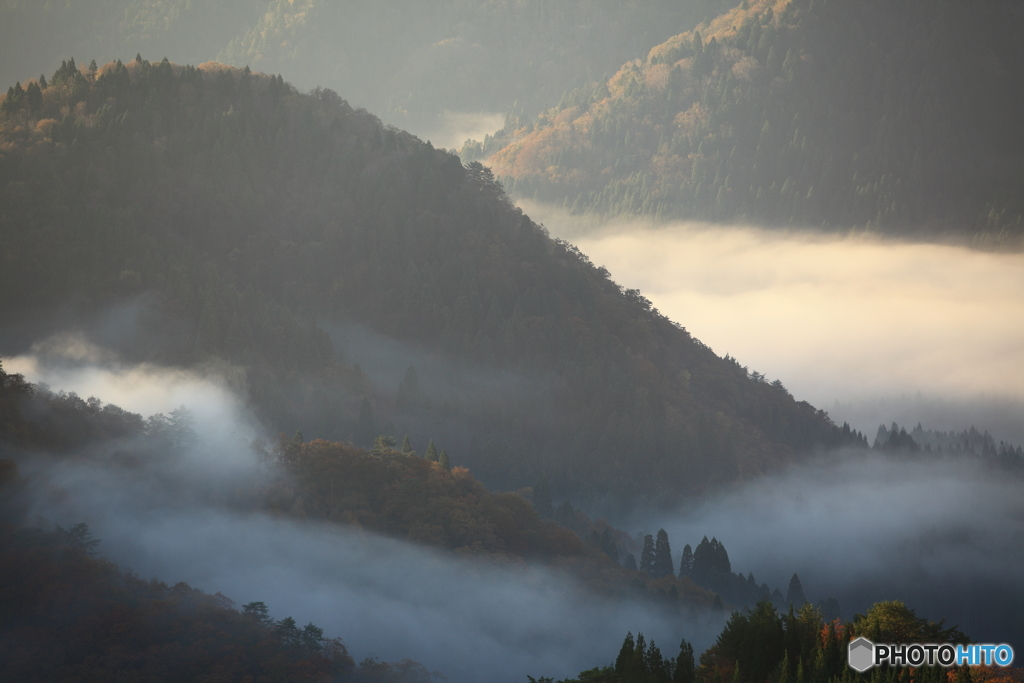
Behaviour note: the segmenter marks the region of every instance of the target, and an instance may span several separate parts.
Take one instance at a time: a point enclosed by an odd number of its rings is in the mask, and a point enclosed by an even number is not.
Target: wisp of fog
[[[1017,415],[1015,433],[995,436],[1024,442],[1024,406],[1019,397],[1024,381],[1024,254],[983,252],[957,246],[900,242],[863,234],[839,236],[811,232],[775,231],[746,227],[685,223],[657,224],[643,220],[600,223],[543,205],[519,201],[525,212],[545,225],[552,234],[572,241],[598,265],[604,265],[618,284],[640,290],[659,309],[721,355],[729,353],[745,366],[779,380],[799,399],[840,413],[831,415],[872,436],[879,423],[893,420],[876,407],[881,397],[926,396],[907,418],[933,429],[965,429],[971,424],[939,423],[942,413],[928,412],[928,404],[956,402],[961,408],[956,413],[984,422],[985,412],[968,406],[995,402]],[[1000,420],[1004,428],[1013,429],[1012,421]]]
[[[846,620],[880,600],[902,600],[925,617],[958,625],[979,642],[1011,642],[1024,645],[1024,632],[1010,607],[1024,598],[1019,579],[1024,557],[1024,481],[1018,473],[1008,472],[979,458],[943,457],[927,452],[915,455],[848,450],[793,466],[784,471],[744,483],[677,514],[633,519],[633,525],[663,525],[678,551],[685,542],[695,546],[704,535],[717,537],[727,548],[734,572],[753,572],[757,581],[785,589],[793,573],[799,574],[808,599],[838,598]]]
[[[527,675],[564,677],[612,661],[627,631],[642,631],[672,657],[684,636],[700,649],[710,645],[722,624],[721,615],[710,613],[682,623],[641,602],[606,599],[588,592],[571,577],[540,567],[466,559],[356,529],[243,511],[226,503],[247,491],[251,500],[275,466],[260,459],[246,441],[260,431],[225,385],[212,377],[152,366],[128,367],[80,339],[50,340],[46,352],[4,361],[34,381],[64,382],[85,397],[107,390],[127,409],[195,406],[197,442],[162,461],[135,460],[130,468],[100,457],[51,459],[31,458],[20,464],[33,500],[29,518],[42,525],[88,523],[106,557],[147,578],[185,582],[211,593],[220,591],[239,604],[263,600],[277,619],[292,615],[299,624],[316,623],[330,636],[341,637],[357,661],[370,656],[392,661],[411,658],[455,681],[523,681]],[[110,444],[111,451],[131,452],[131,442]]]

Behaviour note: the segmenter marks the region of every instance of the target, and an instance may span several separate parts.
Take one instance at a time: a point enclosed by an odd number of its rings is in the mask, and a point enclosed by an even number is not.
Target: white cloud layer
[[[527,214],[544,223],[553,235],[569,239],[622,285],[638,289],[666,314],[720,354],[730,353],[743,364],[785,384],[795,396],[829,410],[838,402],[851,407],[850,416],[864,414],[863,407],[887,396],[916,395],[968,402],[981,398],[1001,400],[1024,419],[1019,396],[1024,383],[1024,254],[988,253],[955,246],[898,242],[867,235],[839,236],[686,223],[615,222],[596,227],[589,221],[538,205],[520,201]],[[961,429],[970,425],[925,424],[926,428]],[[873,432],[878,422],[854,425]]]

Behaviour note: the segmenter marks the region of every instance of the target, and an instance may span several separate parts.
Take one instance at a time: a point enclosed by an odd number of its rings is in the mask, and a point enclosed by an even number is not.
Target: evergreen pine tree
[[[439,462],[439,456],[435,446],[432,440],[430,440],[425,455],[425,460],[432,462]]]
[[[628,632],[615,663],[615,670],[620,678],[624,678],[629,670],[633,657],[635,646],[634,639],[631,632]]]
[[[401,454],[409,456],[416,455],[412,448],[410,440],[408,434],[406,434],[403,439],[401,450]]]
[[[690,578],[693,567],[693,554],[690,544],[685,544],[680,562],[679,575],[680,579],[685,576]]]
[[[673,674],[672,683],[695,683],[695,672],[694,653],[692,645],[683,639],[680,644],[680,652],[676,659],[675,666]]]
[[[652,535],[648,534],[644,536],[639,569],[653,576],[653,572],[655,557],[655,550],[654,539]]]
[[[387,452],[393,452],[394,446],[396,445],[396,441],[393,437],[381,435],[376,438],[371,452],[377,455],[382,455]]]
[[[251,602],[243,606],[243,612],[263,624],[268,624],[273,620],[269,615],[269,611],[264,602],[260,601]]]
[[[801,583],[796,573],[795,572],[789,583],[786,599],[787,603],[798,608],[803,605],[806,601]]]
[[[790,666],[788,654],[788,650],[786,650],[780,666],[780,674],[778,679],[778,683],[793,683],[790,674]]]
[[[650,683],[670,683],[668,663],[663,657],[660,650],[652,639],[646,655],[645,666],[646,680]]]
[[[439,456],[439,462],[442,468],[446,471],[451,471],[451,468],[448,456],[444,449],[442,449]]]
[[[624,559],[622,564],[625,569],[629,571],[637,571],[638,569],[635,557],[632,553],[627,553]]]
[[[674,577],[674,567],[672,559],[669,541],[667,533],[664,529],[659,529],[655,546],[655,555],[652,568],[652,578],[659,578],[670,575]]]
[[[623,678],[624,681],[635,681],[638,683],[646,680],[647,666],[647,648],[644,637],[642,633],[638,633],[636,644],[627,674]]]

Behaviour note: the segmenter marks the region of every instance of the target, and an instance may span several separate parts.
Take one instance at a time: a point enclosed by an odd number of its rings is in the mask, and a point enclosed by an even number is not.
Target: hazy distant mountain
[[[7,84],[37,76],[42,72],[49,74],[70,56],[96,60],[100,64],[120,58],[129,59],[137,53],[160,57],[173,54],[184,62],[199,63],[211,60],[235,37],[257,23],[267,7],[268,0],[219,0],[215,2],[195,2],[191,0],[63,0],[59,2],[40,2],[36,0],[3,0],[0,4],[0,82]]]
[[[836,228],[866,227],[890,233],[973,236],[988,243],[1017,242],[1024,230],[1024,52],[1024,9],[1018,2],[961,3],[953,0],[907,2],[814,0],[752,0],[699,28],[673,37],[641,59],[625,63],[611,79],[576,90],[535,120],[512,121],[497,138],[465,150],[489,161],[513,194],[560,203],[576,212]]]
[[[545,474],[555,493],[587,502],[677,498],[712,483],[757,473],[816,447],[864,440],[732,359],[723,359],[663,316],[637,291],[622,289],[569,244],[553,240],[509,202],[486,168],[460,160],[349,106],[330,90],[301,95],[280,79],[212,65],[179,68],[167,62],[110,64],[94,73],[66,62],[42,88],[34,81],[11,91],[0,107],[0,310],[8,331],[64,306],[64,318],[22,326],[21,342],[7,338],[5,353],[19,352],[37,336],[74,323],[130,360],[188,365],[220,358],[244,369],[244,385],[261,417],[274,428],[369,445],[380,432],[445,443],[454,465],[468,465],[484,483],[508,489],[532,485]],[[90,328],[90,316],[115,307],[121,312]],[[357,364],[378,358],[384,369]]]
[[[732,7],[734,0],[611,0],[550,2],[533,0],[500,3],[483,0],[444,0],[436,2],[330,2],[326,0],[274,0],[255,26],[241,34],[217,56],[219,61],[264,71],[284,73],[301,86],[323,85],[343,91],[353,104],[367,107],[398,126],[432,130],[435,117],[444,110],[506,112],[514,108],[532,115],[557,101],[565,91],[602,77],[624,61],[646,53],[654,45]]]
[[[168,54],[193,64],[213,60],[266,72],[284,73],[301,88],[328,87],[344,92],[353,105],[366,107],[401,127],[436,131],[440,112],[506,112],[514,109],[533,115],[556,102],[565,91],[599,78],[671,36],[729,9],[733,0],[627,0],[567,1],[519,0],[507,4],[478,0],[340,2],[333,0],[237,0],[202,4],[187,0],[109,0],[48,3],[20,0],[0,2],[0,83],[37,76],[36,69],[52,70],[70,55],[102,62],[140,53],[157,59]]]

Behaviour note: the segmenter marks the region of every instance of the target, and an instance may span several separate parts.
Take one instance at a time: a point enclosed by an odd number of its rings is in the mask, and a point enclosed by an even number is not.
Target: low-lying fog
[[[959,431],[973,425],[1015,445],[1024,441],[1024,254],[980,252],[957,246],[900,242],[862,234],[841,236],[680,223],[616,222],[601,225],[547,206],[520,201],[524,210],[554,235],[571,241],[623,286],[637,288],[663,312],[722,355],[729,353],[751,369],[781,380],[798,400],[806,400],[873,438],[880,423]],[[838,597],[846,619],[881,599],[902,599],[927,617],[957,624],[973,637],[1024,645],[1024,626],[1015,610],[1024,599],[1018,576],[1024,559],[1024,508],[1021,478],[968,460],[890,458],[876,453],[848,452],[746,483],[676,515],[640,516],[626,522],[634,527],[667,528],[677,554],[683,545],[714,534],[728,548],[734,571],[754,572],[757,579],[784,590],[793,572],[799,573],[809,598]]]
[[[947,618],[947,626],[956,625],[980,642],[1012,642],[1016,646],[1024,645],[1024,627],[1017,612],[1024,597],[1019,575],[1024,561],[1024,478],[970,459],[948,459],[926,454],[916,457],[848,450],[749,482],[710,498],[682,514],[656,518],[668,532],[677,556],[685,542],[695,546],[704,535],[714,535],[727,547],[734,572],[754,572],[756,579],[785,591],[792,573],[798,573],[809,599],[838,598],[845,620],[882,599],[900,599],[930,619]]]
[[[355,657],[413,658],[455,680],[523,680],[526,675],[559,677],[611,662],[626,631],[642,630],[671,655],[684,635],[702,650],[717,636],[718,626],[672,625],[657,613],[584,595],[571,581],[538,568],[483,565],[364,533],[230,511],[208,495],[229,479],[259,476],[261,467],[241,444],[261,431],[231,392],[230,367],[187,372],[126,364],[80,337],[64,335],[35,346],[30,354],[4,359],[4,370],[146,414],[188,405],[199,419],[200,446],[172,469],[129,471],[79,462],[28,471],[40,493],[34,513],[66,526],[85,520],[92,526],[106,555],[142,574],[225,593],[239,604],[263,599],[276,616],[314,622],[345,641]],[[947,430],[974,426],[1015,443],[1024,443],[1024,304],[1024,255],[983,253],[957,247],[889,242],[863,235],[839,237],[693,225],[619,225],[585,233],[583,222],[529,205],[527,213],[578,246],[623,285],[638,288],[664,312],[718,352],[784,383],[791,391],[872,436],[880,422]],[[1024,507],[1020,478],[965,460],[893,458],[876,453],[846,452],[734,487],[675,514],[641,515],[619,522],[630,531],[668,529],[677,563],[683,545],[714,535],[727,546],[734,571],[749,572],[784,592],[792,572],[798,572],[810,598],[838,597],[846,619],[880,599],[903,599],[928,618],[946,618],[976,638],[1024,645],[1019,569],[1024,563]],[[377,368],[367,356],[367,371],[393,385],[407,367]],[[339,341],[360,349],[359,330],[334,330]],[[174,495],[195,487],[204,495]]]
[[[469,140],[483,140],[486,135],[492,134],[504,125],[505,114],[484,112],[477,113],[471,112],[444,111],[437,116],[432,125],[425,125],[407,129],[424,140],[429,140],[435,148],[458,150]],[[400,122],[395,122],[399,127],[403,127]]]
[[[988,253],[955,246],[899,242],[868,235],[836,236],[687,223],[614,222],[596,227],[593,220],[573,216],[547,206],[520,200],[519,206],[554,235],[572,241],[598,265],[604,265],[619,284],[640,290],[655,306],[721,355],[728,353],[750,368],[782,382],[799,399],[806,400],[873,437],[878,424],[896,419],[934,429],[990,428],[997,440],[1024,441],[1024,254]]]
[[[631,601],[613,601],[590,594],[569,577],[539,567],[506,565],[464,559],[370,533],[317,522],[302,522],[232,509],[224,502],[239,485],[252,491],[270,471],[246,444],[260,429],[218,377],[151,366],[129,367],[78,337],[63,337],[35,347],[34,354],[5,359],[5,369],[83,396],[106,394],[128,410],[157,409],[167,412],[182,404],[193,408],[199,442],[177,456],[127,467],[95,458],[27,459],[20,465],[31,486],[30,522],[68,526],[85,521],[101,541],[101,554],[147,578],[185,582],[211,593],[220,591],[236,602],[265,601],[275,619],[292,615],[300,625],[313,621],[329,636],[341,637],[356,661],[373,656],[392,662],[411,657],[455,682],[484,680],[522,683],[527,675],[564,677],[613,661],[627,630],[653,638],[667,656],[676,656],[680,639],[686,637],[700,650],[711,644],[721,626],[721,614],[690,615],[706,623],[670,621],[660,609]],[[122,452],[131,450],[131,443],[111,444]]]

